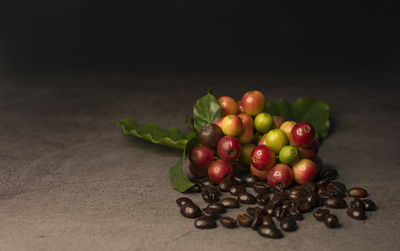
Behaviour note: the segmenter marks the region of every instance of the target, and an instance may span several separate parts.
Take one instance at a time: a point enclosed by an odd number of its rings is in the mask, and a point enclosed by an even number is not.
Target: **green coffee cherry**
[[[280,150],[279,155],[279,159],[281,163],[288,164],[292,164],[298,161],[300,155],[298,149],[294,146],[285,146]]]
[[[266,145],[272,149],[277,155],[283,147],[289,144],[289,141],[286,135],[282,130],[278,129],[274,129],[267,133],[266,138]]]
[[[271,130],[274,124],[274,122],[273,118],[270,114],[264,113],[260,113],[255,117],[254,122],[254,126],[256,130],[262,133],[266,133]]]

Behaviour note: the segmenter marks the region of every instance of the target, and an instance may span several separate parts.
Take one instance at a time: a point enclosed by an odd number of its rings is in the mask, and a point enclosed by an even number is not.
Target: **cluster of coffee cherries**
[[[224,96],[219,98],[221,110],[221,117],[213,124],[205,124],[199,132],[201,145],[194,148],[190,154],[190,171],[197,179],[208,176],[211,181],[217,184],[221,183],[226,177],[233,176],[232,163],[239,163],[249,167],[249,172],[261,180],[266,180],[270,186],[277,186],[281,188],[288,188],[294,180],[297,184],[303,184],[312,180],[322,166],[322,161],[316,156],[319,148],[319,142],[314,127],[308,122],[285,121],[281,116],[273,116],[264,112],[265,102],[265,96],[259,91],[255,90],[246,92],[240,100],[236,102],[232,97]]]

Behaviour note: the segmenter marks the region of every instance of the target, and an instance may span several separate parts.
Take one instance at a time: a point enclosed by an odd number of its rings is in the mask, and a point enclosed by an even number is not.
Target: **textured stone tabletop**
[[[391,75],[327,74],[323,75],[286,76],[249,75],[225,76],[198,75],[145,77],[93,75],[89,77],[73,76],[10,78],[0,77],[0,250],[400,250],[400,198],[400,157],[399,153],[400,131],[399,77]],[[194,229],[193,220],[181,216],[174,200],[181,194],[171,188],[168,177],[168,168],[175,164],[181,152],[122,135],[115,121],[121,118],[132,118],[141,123],[154,122],[164,128],[174,125],[185,131],[184,117],[191,114],[194,101],[204,94],[210,86],[215,86],[215,96],[228,95],[238,98],[248,89],[262,90],[270,101],[285,98],[292,102],[298,97],[317,97],[330,105],[334,119],[332,134],[322,145],[319,155],[326,164],[339,170],[339,180],[348,185],[366,187],[379,210],[367,213],[368,221],[357,221],[349,218],[343,210],[334,210],[343,226],[337,229],[328,229],[308,212],[295,233],[285,233],[284,239],[276,240],[262,238],[254,231],[243,228],[232,230],[221,227],[211,230]],[[206,205],[198,194],[187,195],[201,205]],[[231,211],[228,215],[237,215],[244,208]]]

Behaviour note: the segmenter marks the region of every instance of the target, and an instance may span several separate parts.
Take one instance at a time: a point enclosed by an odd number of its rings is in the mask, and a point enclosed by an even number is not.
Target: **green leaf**
[[[180,132],[178,128],[172,127],[165,130],[161,129],[154,124],[150,123],[141,125],[130,119],[124,119],[117,121],[118,126],[122,129],[123,133],[136,136],[150,142],[178,149],[184,149],[188,141],[193,138],[197,137],[195,132],[191,132],[185,135]]]
[[[180,192],[184,192],[194,185],[192,182],[190,182],[188,178],[184,172],[182,168],[183,161],[191,150],[199,143],[199,139],[196,137],[188,141],[182,155],[176,164],[170,168],[169,173],[168,173],[172,187],[179,191]]]
[[[265,107],[264,111],[269,114],[272,115],[280,115],[278,110],[275,106],[275,104],[271,102],[267,102],[265,105]]]
[[[193,110],[194,126],[197,131],[200,131],[201,127],[206,124],[209,123],[214,123],[220,118],[221,114],[220,109],[220,105],[218,101],[209,91],[206,95],[196,101]]]
[[[330,124],[330,107],[325,103],[321,101],[315,99],[309,98],[299,98],[292,104],[288,103],[285,99],[281,99],[275,102],[270,102],[266,103],[265,108],[265,112],[273,115],[282,116],[286,120],[293,120],[297,122],[304,121],[308,122],[312,124],[316,130],[319,138],[324,139],[329,136]]]
[[[299,121],[306,121],[312,124],[316,130],[318,135],[320,139],[324,139],[328,137],[329,133],[330,125],[330,107],[325,103],[320,101],[314,100],[308,107],[303,115]]]
[[[293,120],[293,116],[291,107],[290,103],[283,99],[279,99],[275,104],[275,108],[276,107],[281,117],[283,117],[285,121]]]
[[[292,105],[292,109],[294,116],[294,120],[296,121],[300,121],[302,120],[304,115],[311,106],[315,101],[314,99],[308,98],[298,98]]]

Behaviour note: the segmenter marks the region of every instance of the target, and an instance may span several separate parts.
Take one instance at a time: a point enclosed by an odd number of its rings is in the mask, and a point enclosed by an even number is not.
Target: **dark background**
[[[198,72],[277,72],[289,73],[293,72],[372,71],[394,71],[399,65],[399,16],[393,2],[339,1],[322,2],[300,1],[244,1],[230,0],[216,1],[212,0],[194,1],[173,0],[167,1],[156,0],[136,1],[83,1],[73,0],[45,1],[13,0],[0,3],[0,68],[3,73],[53,73],[69,71],[80,72],[112,71],[133,73]]]

